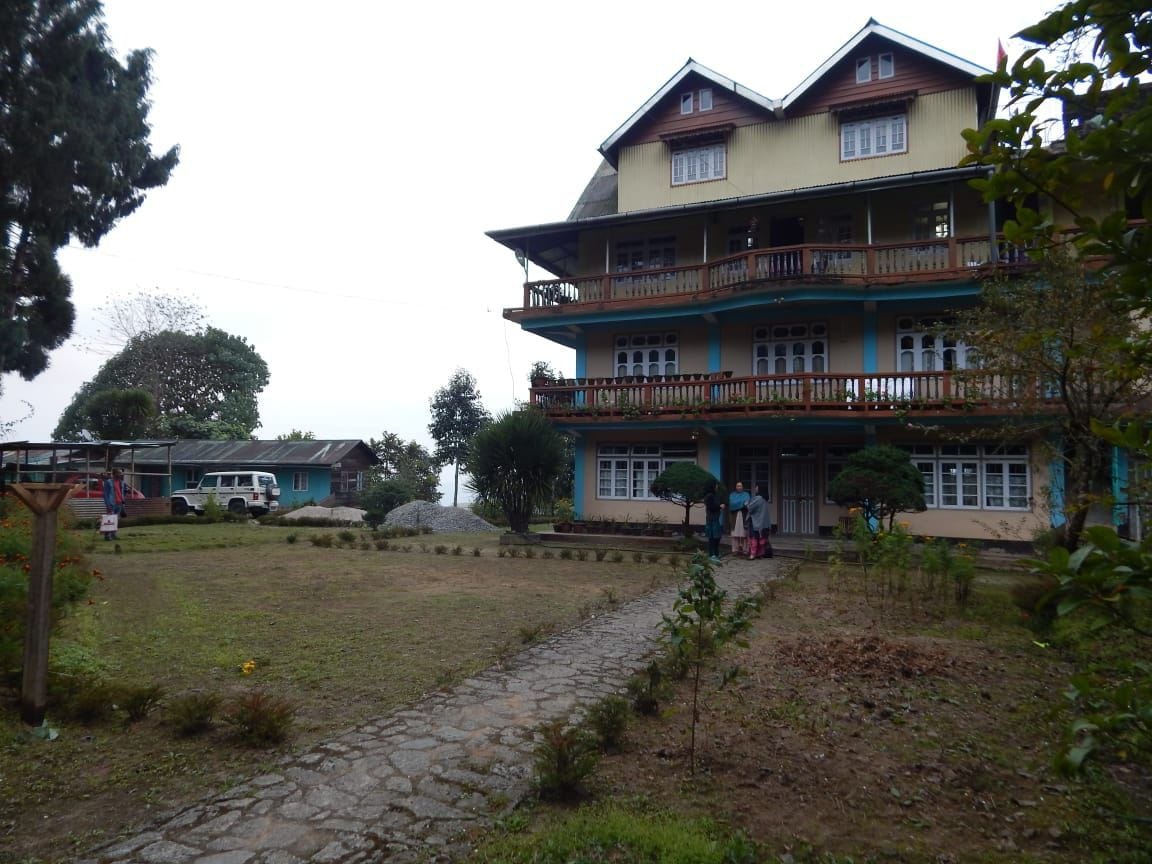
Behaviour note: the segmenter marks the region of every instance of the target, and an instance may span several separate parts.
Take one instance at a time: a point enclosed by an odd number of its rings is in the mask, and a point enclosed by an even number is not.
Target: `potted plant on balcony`
[[[535,361],[530,368],[529,377],[530,383],[533,388],[542,388],[557,383],[560,379],[559,375],[547,361]]]

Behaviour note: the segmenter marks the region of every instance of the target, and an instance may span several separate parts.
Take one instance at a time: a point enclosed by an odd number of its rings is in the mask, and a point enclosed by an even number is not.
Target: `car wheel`
[[[245,503],[239,499],[234,499],[229,502],[228,507],[229,511],[235,514],[245,514],[247,510]]]
[[[173,501],[171,507],[173,515],[178,516],[182,516],[187,515],[189,508],[187,502],[181,499]]]

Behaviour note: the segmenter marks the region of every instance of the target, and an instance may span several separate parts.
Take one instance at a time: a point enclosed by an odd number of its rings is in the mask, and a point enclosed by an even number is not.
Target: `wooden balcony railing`
[[[594,419],[599,417],[671,419],[687,417],[793,413],[857,415],[853,412],[880,411],[922,414],[963,412],[1001,415],[1016,410],[1057,410],[1055,395],[1038,380],[965,370],[957,371],[857,374],[808,373],[735,377],[730,372],[613,378],[570,379],[530,390],[530,401],[551,416]]]
[[[965,273],[988,263],[1017,264],[1026,260],[1023,250],[999,240],[994,246],[988,236],[886,244],[810,244],[754,250],[703,264],[525,283],[524,290],[524,309],[550,308],[563,305],[641,300],[742,290],[762,285],[804,279],[836,281],[913,281],[927,277]]]

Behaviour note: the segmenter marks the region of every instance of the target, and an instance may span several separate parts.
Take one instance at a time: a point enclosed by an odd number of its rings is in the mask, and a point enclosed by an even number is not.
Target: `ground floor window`
[[[298,492],[304,492],[308,491],[308,472],[293,472],[293,491]]]
[[[912,445],[905,448],[924,479],[926,506],[932,509],[982,509],[1029,510],[1031,505],[1031,472],[1027,445],[983,444],[950,444],[946,445]]]
[[[602,445],[598,448],[597,470],[598,474],[597,497],[601,499],[642,500],[657,500],[650,490],[652,483],[667,466],[676,462],[696,462],[696,444],[690,443],[661,443]]]

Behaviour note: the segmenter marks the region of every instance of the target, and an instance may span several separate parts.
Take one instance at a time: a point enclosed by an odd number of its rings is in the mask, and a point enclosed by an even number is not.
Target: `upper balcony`
[[[705,263],[691,265],[528,282],[524,286],[522,307],[505,310],[506,318],[519,320],[562,309],[566,312],[633,308],[709,299],[742,292],[769,289],[776,291],[797,285],[894,285],[944,281],[968,281],[994,267],[1021,267],[1029,262],[1023,250],[1005,242],[1001,237],[986,235],[878,244],[811,243],[751,250]]]
[[[683,419],[724,420],[771,416],[802,416],[877,421],[886,417],[999,416],[1010,413],[1050,414],[1062,410],[1056,392],[1037,379],[1026,379],[977,370],[921,372],[849,373],[798,373],[735,377],[732,372],[574,379],[532,387],[528,401],[559,422],[576,425],[618,421],[647,422]]]

